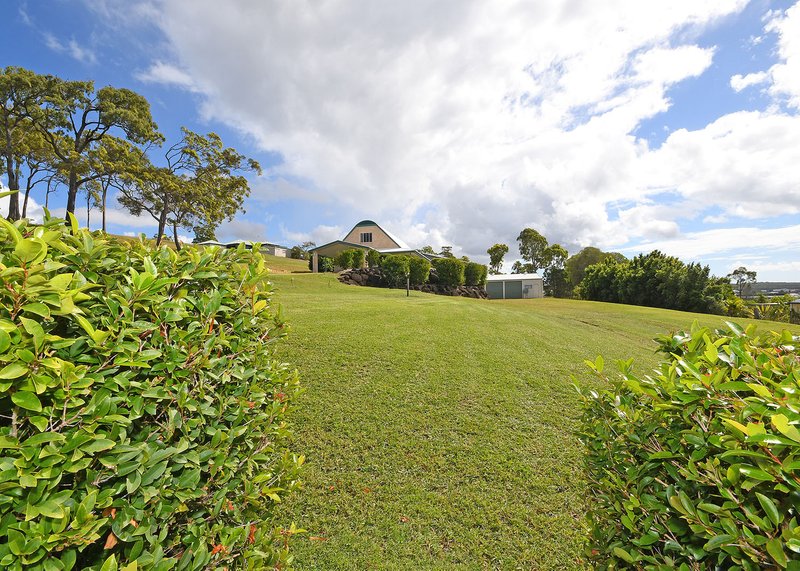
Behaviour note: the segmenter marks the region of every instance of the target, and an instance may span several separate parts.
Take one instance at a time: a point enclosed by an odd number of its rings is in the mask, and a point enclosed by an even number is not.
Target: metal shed
[[[543,284],[543,279],[537,274],[508,274],[506,275],[491,275],[487,277],[486,291],[490,299],[521,299],[540,298],[544,297]]]

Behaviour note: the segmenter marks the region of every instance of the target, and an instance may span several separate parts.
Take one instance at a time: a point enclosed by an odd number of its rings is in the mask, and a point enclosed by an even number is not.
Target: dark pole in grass
[[[410,294],[410,273],[407,273],[406,275],[407,287],[407,298]]]

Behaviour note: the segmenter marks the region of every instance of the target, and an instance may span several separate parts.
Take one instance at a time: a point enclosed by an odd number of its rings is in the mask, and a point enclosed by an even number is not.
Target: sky
[[[149,99],[154,118],[169,143],[178,139],[181,127],[219,134],[227,145],[262,163],[263,175],[253,177],[244,212],[218,229],[219,239],[246,239],[293,245],[309,240],[320,244],[341,238],[361,219],[373,219],[413,247],[452,245],[454,253],[487,262],[486,249],[497,242],[510,245],[505,269],[519,257],[515,239],[523,228],[532,227],[573,254],[589,245],[631,256],[657,249],[688,262],[706,263],[717,276],[741,266],[757,271],[759,281],[800,281],[800,2],[757,0],[536,0],[420,0],[390,1],[318,0],[264,1],[236,0],[7,0],[0,4],[2,64],[134,90]],[[156,221],[129,215],[111,200],[109,230],[118,233],[155,232]],[[64,191],[50,198],[51,211],[63,213]],[[100,212],[91,212],[91,227],[97,227]]]

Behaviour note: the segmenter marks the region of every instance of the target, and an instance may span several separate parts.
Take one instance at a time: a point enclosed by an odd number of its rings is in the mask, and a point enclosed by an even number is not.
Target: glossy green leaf
[[[27,374],[29,370],[27,366],[21,363],[17,362],[13,362],[0,369],[0,379],[15,379]]]
[[[11,395],[11,401],[18,406],[27,410],[38,412],[42,412],[42,405],[40,400],[34,393],[27,391],[17,391]]]
[[[794,425],[790,424],[788,418],[782,414],[776,414],[771,417],[771,421],[773,425],[778,430],[785,436],[797,442],[800,442],[800,432]]]
[[[771,521],[777,526],[782,522],[783,518],[774,502],[768,497],[763,494],[757,492],[756,496],[759,502]]]
[[[780,539],[774,538],[768,541],[766,545],[767,551],[772,558],[780,567],[784,568],[787,566],[788,560],[784,551]]]

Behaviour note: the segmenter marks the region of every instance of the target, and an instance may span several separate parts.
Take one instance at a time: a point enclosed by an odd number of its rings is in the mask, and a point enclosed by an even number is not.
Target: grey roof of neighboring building
[[[542,277],[537,274],[533,273],[534,274],[501,274],[491,275],[487,276],[487,281],[506,281],[529,280],[542,279]]]
[[[209,246],[217,246],[229,248],[238,246],[240,244],[244,244],[251,247],[257,243],[263,246],[268,246],[276,248],[289,249],[288,247],[272,243],[264,242],[257,242],[238,239],[228,242],[222,242],[210,240],[198,243],[198,245]]]

